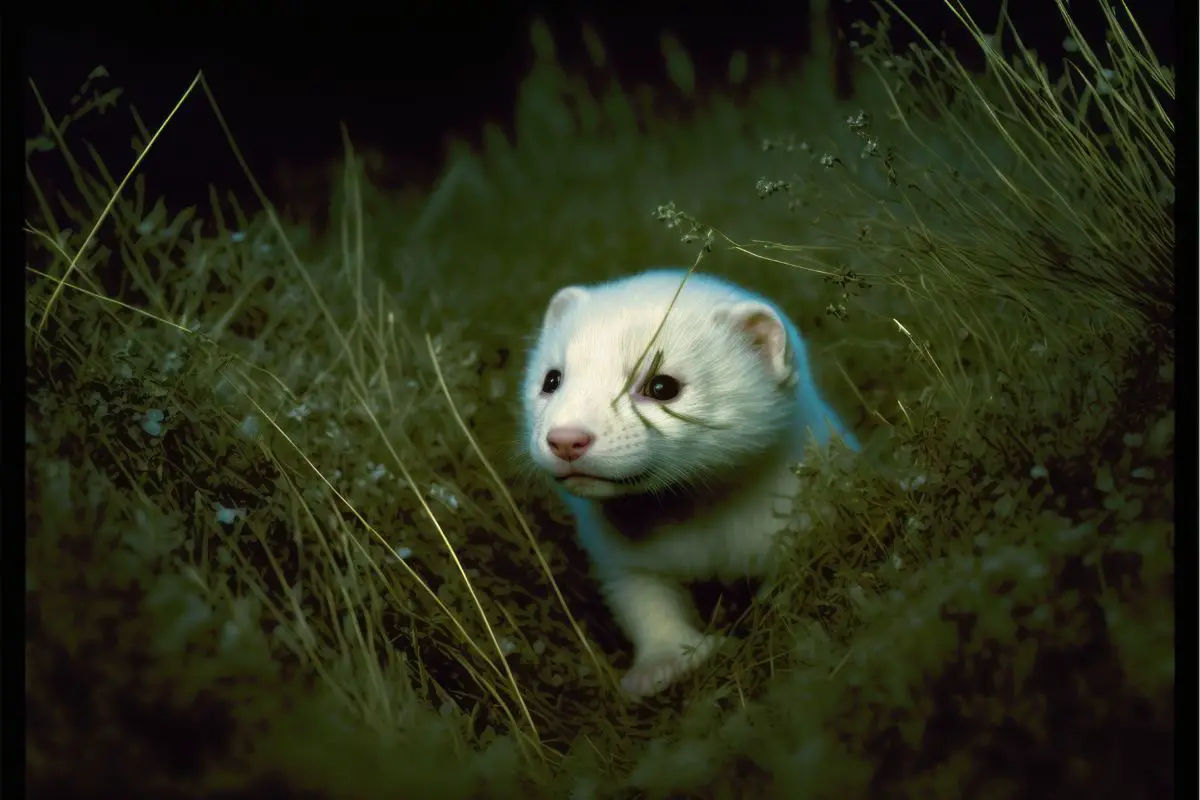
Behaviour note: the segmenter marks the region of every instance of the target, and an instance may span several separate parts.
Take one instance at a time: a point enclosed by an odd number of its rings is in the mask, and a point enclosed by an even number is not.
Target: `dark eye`
[[[641,393],[647,397],[662,402],[668,401],[678,396],[682,388],[680,382],[668,375],[654,375],[645,385]]]
[[[542,392],[545,394],[550,394],[556,391],[560,386],[562,379],[562,372],[556,369],[551,369],[546,374],[542,386]]]

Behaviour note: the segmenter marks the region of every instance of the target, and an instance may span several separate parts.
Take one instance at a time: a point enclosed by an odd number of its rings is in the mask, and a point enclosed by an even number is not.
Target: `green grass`
[[[545,28],[534,26],[538,62],[522,86],[513,141],[491,127],[479,152],[456,147],[438,186],[389,195],[371,184],[350,143],[327,237],[282,219],[258,189],[263,211],[244,210],[220,186],[207,209],[174,210],[138,173],[117,193],[131,154],[99,154],[87,144],[88,127],[126,124],[83,105],[67,129],[57,108],[29,149],[27,255],[27,768],[31,787],[121,786],[126,793],[211,795],[279,789],[340,797],[1024,796],[1044,793],[1161,796],[1173,788],[1174,694],[1173,71],[1159,66],[1122,8],[1111,10],[1111,43],[1069,55],[1064,80],[1051,84],[1034,55],[990,53],[986,73],[969,74],[930,42],[900,56],[863,28],[854,102],[836,103],[821,53],[797,72],[732,62],[730,87],[697,88],[681,51],[669,47],[669,80],[654,88],[616,86],[599,59],[591,75],[565,74]],[[739,587],[702,591],[702,607],[741,644],[660,698],[634,705],[614,685],[630,655],[596,594],[562,508],[521,459],[515,416],[523,351],[550,295],[560,285],[695,261],[777,299],[807,335],[821,386],[865,443],[863,454],[814,454],[807,464],[809,531],[780,553],[790,568],[768,599],[750,604]],[[74,185],[51,192],[41,175],[55,158],[68,166]],[[83,93],[122,106],[100,74]],[[183,102],[220,105],[199,80]],[[155,135],[135,114],[128,130],[143,144]]]

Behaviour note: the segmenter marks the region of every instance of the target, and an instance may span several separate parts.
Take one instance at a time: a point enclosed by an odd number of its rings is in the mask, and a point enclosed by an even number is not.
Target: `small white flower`
[[[257,437],[261,429],[261,426],[257,415],[251,414],[243,419],[239,426],[239,431],[244,437],[251,438]]]
[[[293,419],[300,420],[306,418],[311,412],[311,411],[307,404],[302,404],[288,412],[287,416]]]
[[[165,357],[163,367],[163,372],[167,374],[172,374],[179,371],[183,365],[183,357],[176,351],[169,351]]]
[[[246,516],[247,512],[247,508],[227,508],[219,504],[214,504],[217,522],[224,525],[230,525],[238,519]]]
[[[164,412],[158,409],[150,409],[142,416],[141,426],[147,433],[153,436],[160,436],[162,433],[162,422],[165,417]]]
[[[412,556],[413,552],[411,548],[404,546],[395,546],[393,549],[393,553],[398,560],[403,561]]]
[[[246,234],[241,231],[234,231],[230,237],[232,242],[238,243],[243,242],[246,238]]]
[[[1030,471],[1030,477],[1036,479],[1048,479],[1048,471],[1042,464],[1035,464]]]
[[[448,489],[438,484],[435,484],[430,487],[429,494],[436,499],[437,499],[452,510],[457,510],[459,506],[458,498]]]

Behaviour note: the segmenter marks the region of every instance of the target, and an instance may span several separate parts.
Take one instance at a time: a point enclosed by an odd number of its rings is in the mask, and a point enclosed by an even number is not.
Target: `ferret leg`
[[[622,680],[622,687],[630,696],[641,697],[657,693],[708,658],[723,638],[703,633],[697,628],[695,611],[689,594],[679,583],[650,573],[630,572],[603,580],[603,591],[618,623],[634,646],[634,663]]]

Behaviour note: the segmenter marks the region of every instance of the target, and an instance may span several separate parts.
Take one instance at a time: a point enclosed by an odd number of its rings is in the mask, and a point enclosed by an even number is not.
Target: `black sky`
[[[437,172],[447,134],[472,136],[486,120],[508,122],[519,81],[533,59],[528,30],[535,14],[548,19],[557,37],[561,61],[584,63],[578,20],[588,19],[600,33],[617,73],[629,81],[655,79],[664,74],[658,34],[670,29],[691,53],[701,82],[723,75],[731,51],[741,48],[754,57],[772,49],[798,56],[808,47],[807,2],[710,4],[664,2],[635,5],[562,3],[538,9],[525,3],[492,4],[441,2],[412,7],[360,3],[286,4],[273,1],[254,4],[182,3],[147,6],[137,14],[114,14],[84,23],[69,14],[57,21],[44,14],[25,31],[25,68],[53,109],[60,112],[92,66],[103,64],[150,124],[162,117],[201,67],[254,169],[267,173],[278,158],[294,163],[320,162],[341,152],[339,121],[345,121],[355,139],[407,160],[427,180]],[[234,168],[206,103],[198,96],[172,127],[171,160],[182,181],[200,174],[219,181]],[[1061,46],[1062,24],[1051,0],[1010,0],[1008,6],[1023,34],[1039,49]],[[1164,60],[1174,60],[1174,4],[1128,0]],[[956,30],[956,23],[940,1],[922,0],[901,5],[930,31]],[[1100,16],[1094,2],[1074,0],[1071,11],[1087,29],[1099,30]],[[870,13],[867,2],[831,0],[834,13],[848,20]],[[999,1],[967,0],[979,20],[994,20]],[[127,138],[128,123],[115,126]],[[27,115],[36,108],[26,97]]]

